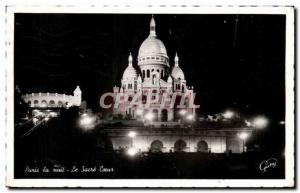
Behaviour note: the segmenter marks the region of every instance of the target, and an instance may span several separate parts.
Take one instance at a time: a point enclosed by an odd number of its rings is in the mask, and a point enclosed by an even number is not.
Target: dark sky
[[[233,108],[245,114],[264,114],[275,121],[284,120],[285,91],[285,15],[155,15],[157,36],[165,43],[170,59],[170,64],[173,65],[173,60],[176,50],[180,58],[180,66],[184,72],[189,86],[193,86],[197,96],[196,103],[201,105],[200,114],[207,114],[218,113],[227,108]],[[77,85],[81,86],[83,93],[84,100],[87,100],[90,106],[97,109],[100,96],[104,92],[111,91],[114,84],[119,86],[122,74],[127,65],[127,58],[130,51],[136,59],[139,47],[148,34],[151,15],[89,14],[16,14],[15,21],[15,82],[20,88],[23,93],[40,92],[54,92],[71,94]]]

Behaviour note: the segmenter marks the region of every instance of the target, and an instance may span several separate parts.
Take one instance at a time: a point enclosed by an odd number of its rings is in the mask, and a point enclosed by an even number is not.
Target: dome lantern
[[[132,59],[133,61],[131,53],[131,51],[128,58],[128,66],[132,66]]]
[[[155,22],[153,14],[150,22],[150,31],[149,36],[155,36],[156,37]]]
[[[176,51],[175,60],[174,58],[175,63],[175,67],[179,67],[179,61],[178,56]]]

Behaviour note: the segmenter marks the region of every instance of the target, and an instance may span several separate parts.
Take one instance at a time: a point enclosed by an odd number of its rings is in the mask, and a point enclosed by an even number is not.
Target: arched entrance
[[[63,102],[62,101],[58,101],[57,106],[59,107],[63,107]]]
[[[55,101],[54,100],[50,100],[49,103],[49,107],[55,107]]]
[[[208,152],[208,146],[207,142],[206,142],[202,140],[203,141],[199,141],[197,145],[197,151],[200,152]]]
[[[153,121],[158,121],[158,111],[159,110],[155,109],[152,111],[153,115]]]
[[[185,150],[187,145],[186,146],[186,142],[180,139],[181,140],[177,140],[174,145],[174,151],[179,151],[180,152]]]
[[[156,140],[151,143],[150,151],[155,153],[159,152],[162,152],[163,144],[160,140]]]
[[[46,100],[43,100],[41,103],[41,107],[47,107],[48,105]]]
[[[167,122],[168,120],[168,110],[167,109],[163,109],[161,114],[161,118],[162,122]]]
[[[39,107],[39,101],[38,100],[34,100],[34,107]]]

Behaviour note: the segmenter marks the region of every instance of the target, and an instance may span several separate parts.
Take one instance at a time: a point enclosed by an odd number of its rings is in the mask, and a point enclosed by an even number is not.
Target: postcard
[[[6,155],[6,185],[10,187],[29,188],[49,187],[138,188],[260,188],[293,188],[295,184],[295,110],[294,73],[294,7],[228,6],[204,7],[199,5],[145,6],[58,6],[29,6],[7,5],[6,10]]]

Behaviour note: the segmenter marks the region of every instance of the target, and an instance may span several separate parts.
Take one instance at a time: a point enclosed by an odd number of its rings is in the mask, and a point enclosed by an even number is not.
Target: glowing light
[[[143,114],[143,110],[141,109],[137,109],[136,113],[139,117],[140,116]]]
[[[239,138],[243,139],[241,140],[246,140],[249,136],[249,134],[245,132],[241,133],[238,134]]]
[[[246,120],[245,119],[246,126],[249,127],[252,125],[250,121]]]
[[[41,112],[39,110],[35,109],[34,108],[33,113],[36,113]]]
[[[44,119],[45,121],[46,122],[51,118],[47,117]]]
[[[190,114],[189,115],[188,114],[186,118],[191,121],[194,120],[194,115]]]
[[[133,157],[134,156],[137,154],[137,149],[133,147],[132,147],[128,149],[127,153],[128,155]]]
[[[228,110],[224,112],[223,115],[224,118],[229,119],[233,118],[235,114],[233,111]]]
[[[145,115],[145,119],[149,121],[152,121],[154,117],[153,113],[148,113]]]
[[[259,117],[254,118],[252,125],[256,128],[258,129],[262,129],[266,127],[267,127],[268,123],[268,119],[266,117],[262,116],[257,116]]]
[[[38,111],[35,116],[43,116],[41,117],[45,116],[45,114],[41,112]]]
[[[280,121],[279,124],[281,125],[285,125],[285,121]]]
[[[38,121],[38,118],[33,118],[32,120],[34,125],[37,125]]]
[[[136,136],[136,132],[132,131],[131,130],[128,134],[129,137],[134,138]]]
[[[52,117],[57,117],[57,113],[53,112],[51,112],[48,114]]]
[[[88,128],[92,127],[95,120],[94,117],[93,117],[86,115],[82,117],[80,121],[81,126],[86,127],[84,128]]]
[[[187,113],[187,111],[183,109],[179,111],[179,114],[183,116]]]

